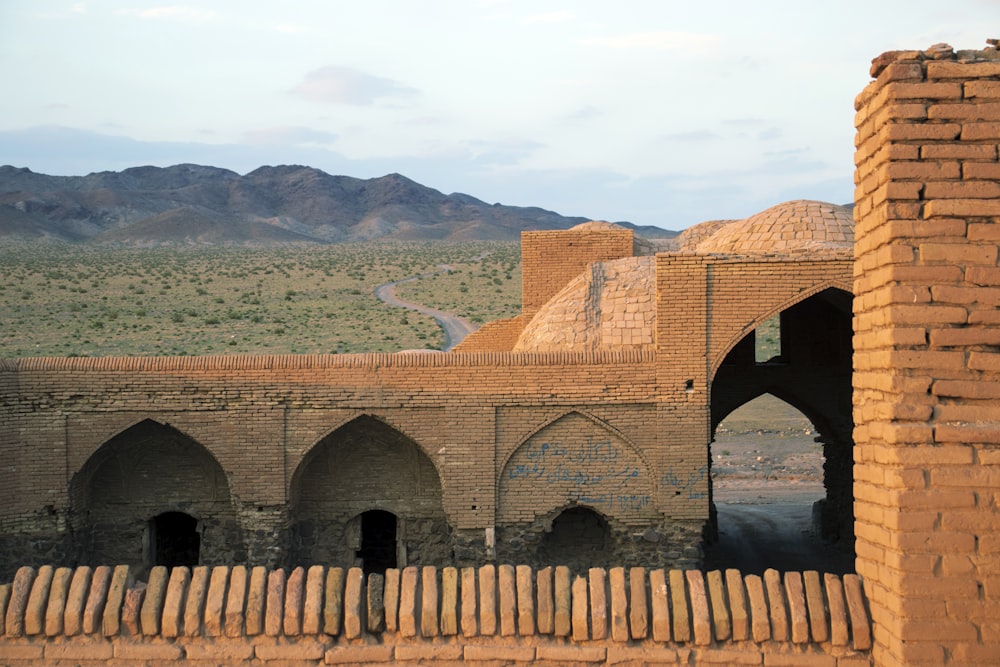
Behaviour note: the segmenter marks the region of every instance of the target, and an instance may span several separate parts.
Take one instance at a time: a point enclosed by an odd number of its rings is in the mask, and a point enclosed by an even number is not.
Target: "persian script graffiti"
[[[703,466],[696,471],[689,472],[686,478],[678,475],[673,471],[666,472],[662,477],[661,482],[664,486],[673,488],[676,495],[685,495],[690,499],[699,499],[707,497],[707,493],[700,491],[694,489],[707,476],[707,466]]]
[[[589,504],[605,505],[608,509],[635,510],[642,509],[651,503],[650,496],[627,493],[631,481],[640,478],[640,469],[632,464],[617,445],[610,440],[597,440],[589,438],[581,445],[569,447],[560,442],[529,443],[518,454],[517,461],[512,460],[508,467],[507,477],[511,480],[528,480],[548,485],[575,486],[575,500]],[[620,489],[621,493],[614,493],[611,489]]]

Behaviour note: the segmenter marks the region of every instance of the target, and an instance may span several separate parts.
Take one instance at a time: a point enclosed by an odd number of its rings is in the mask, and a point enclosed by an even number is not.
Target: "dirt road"
[[[468,335],[477,329],[478,325],[456,315],[398,298],[394,290],[397,285],[413,281],[434,274],[428,273],[381,285],[374,289],[374,295],[379,299],[390,306],[414,310],[435,319],[444,331],[443,351],[449,351],[457,345]],[[449,267],[443,266],[441,271],[447,271]]]

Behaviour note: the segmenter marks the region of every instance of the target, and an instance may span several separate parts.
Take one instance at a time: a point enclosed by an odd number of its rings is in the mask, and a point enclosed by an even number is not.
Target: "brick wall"
[[[635,568],[592,569],[575,578],[565,567],[485,566],[478,568],[405,568],[367,577],[359,570],[316,566],[288,571],[240,567],[154,568],[147,583],[134,584],[127,567],[20,568],[12,583],[0,585],[0,661],[12,667],[39,664],[199,664],[238,665],[295,664],[299,665],[388,663],[485,665],[527,663],[547,665],[658,664],[676,665],[749,664],[861,667],[870,664],[871,630],[859,578],[769,570],[761,577],[732,570],[708,572]]]
[[[1000,391],[1000,333],[998,311],[1000,216],[1000,54],[995,50],[957,52],[940,45],[926,52],[890,52],[873,61],[873,81],[857,98],[854,408],[856,427],[855,501],[858,573],[864,578],[875,624],[875,664],[996,664],[1000,656],[998,565],[1000,538],[996,501],[1000,485]]]

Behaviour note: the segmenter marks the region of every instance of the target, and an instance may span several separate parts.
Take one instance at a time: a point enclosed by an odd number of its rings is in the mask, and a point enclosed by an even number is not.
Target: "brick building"
[[[570,230],[526,233],[523,238],[523,315],[487,325],[451,353],[263,357],[35,359],[6,360],[0,369],[0,441],[7,472],[0,493],[0,553],[6,572],[21,563],[128,563],[139,571],[157,564],[362,564],[371,571],[402,565],[565,562],[579,567],[616,564],[698,565],[703,536],[712,532],[710,442],[715,427],[730,411],[766,392],[792,403],[814,422],[825,444],[828,495],[825,530],[851,536],[850,292],[853,227],[850,209],[814,202],[788,202],[746,219],[699,225],[666,247],[655,247],[610,223],[587,223]],[[754,359],[754,328],[775,315],[781,317],[781,354],[761,364]]]

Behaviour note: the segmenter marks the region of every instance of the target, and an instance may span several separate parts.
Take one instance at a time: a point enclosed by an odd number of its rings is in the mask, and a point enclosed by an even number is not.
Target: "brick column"
[[[1000,400],[1000,223],[1000,53],[994,50],[956,52],[940,45],[925,52],[893,52],[875,59],[871,73],[877,77],[857,98],[854,408],[855,424],[855,509],[858,573],[863,577],[871,605],[877,665],[996,664],[1000,659]]]

